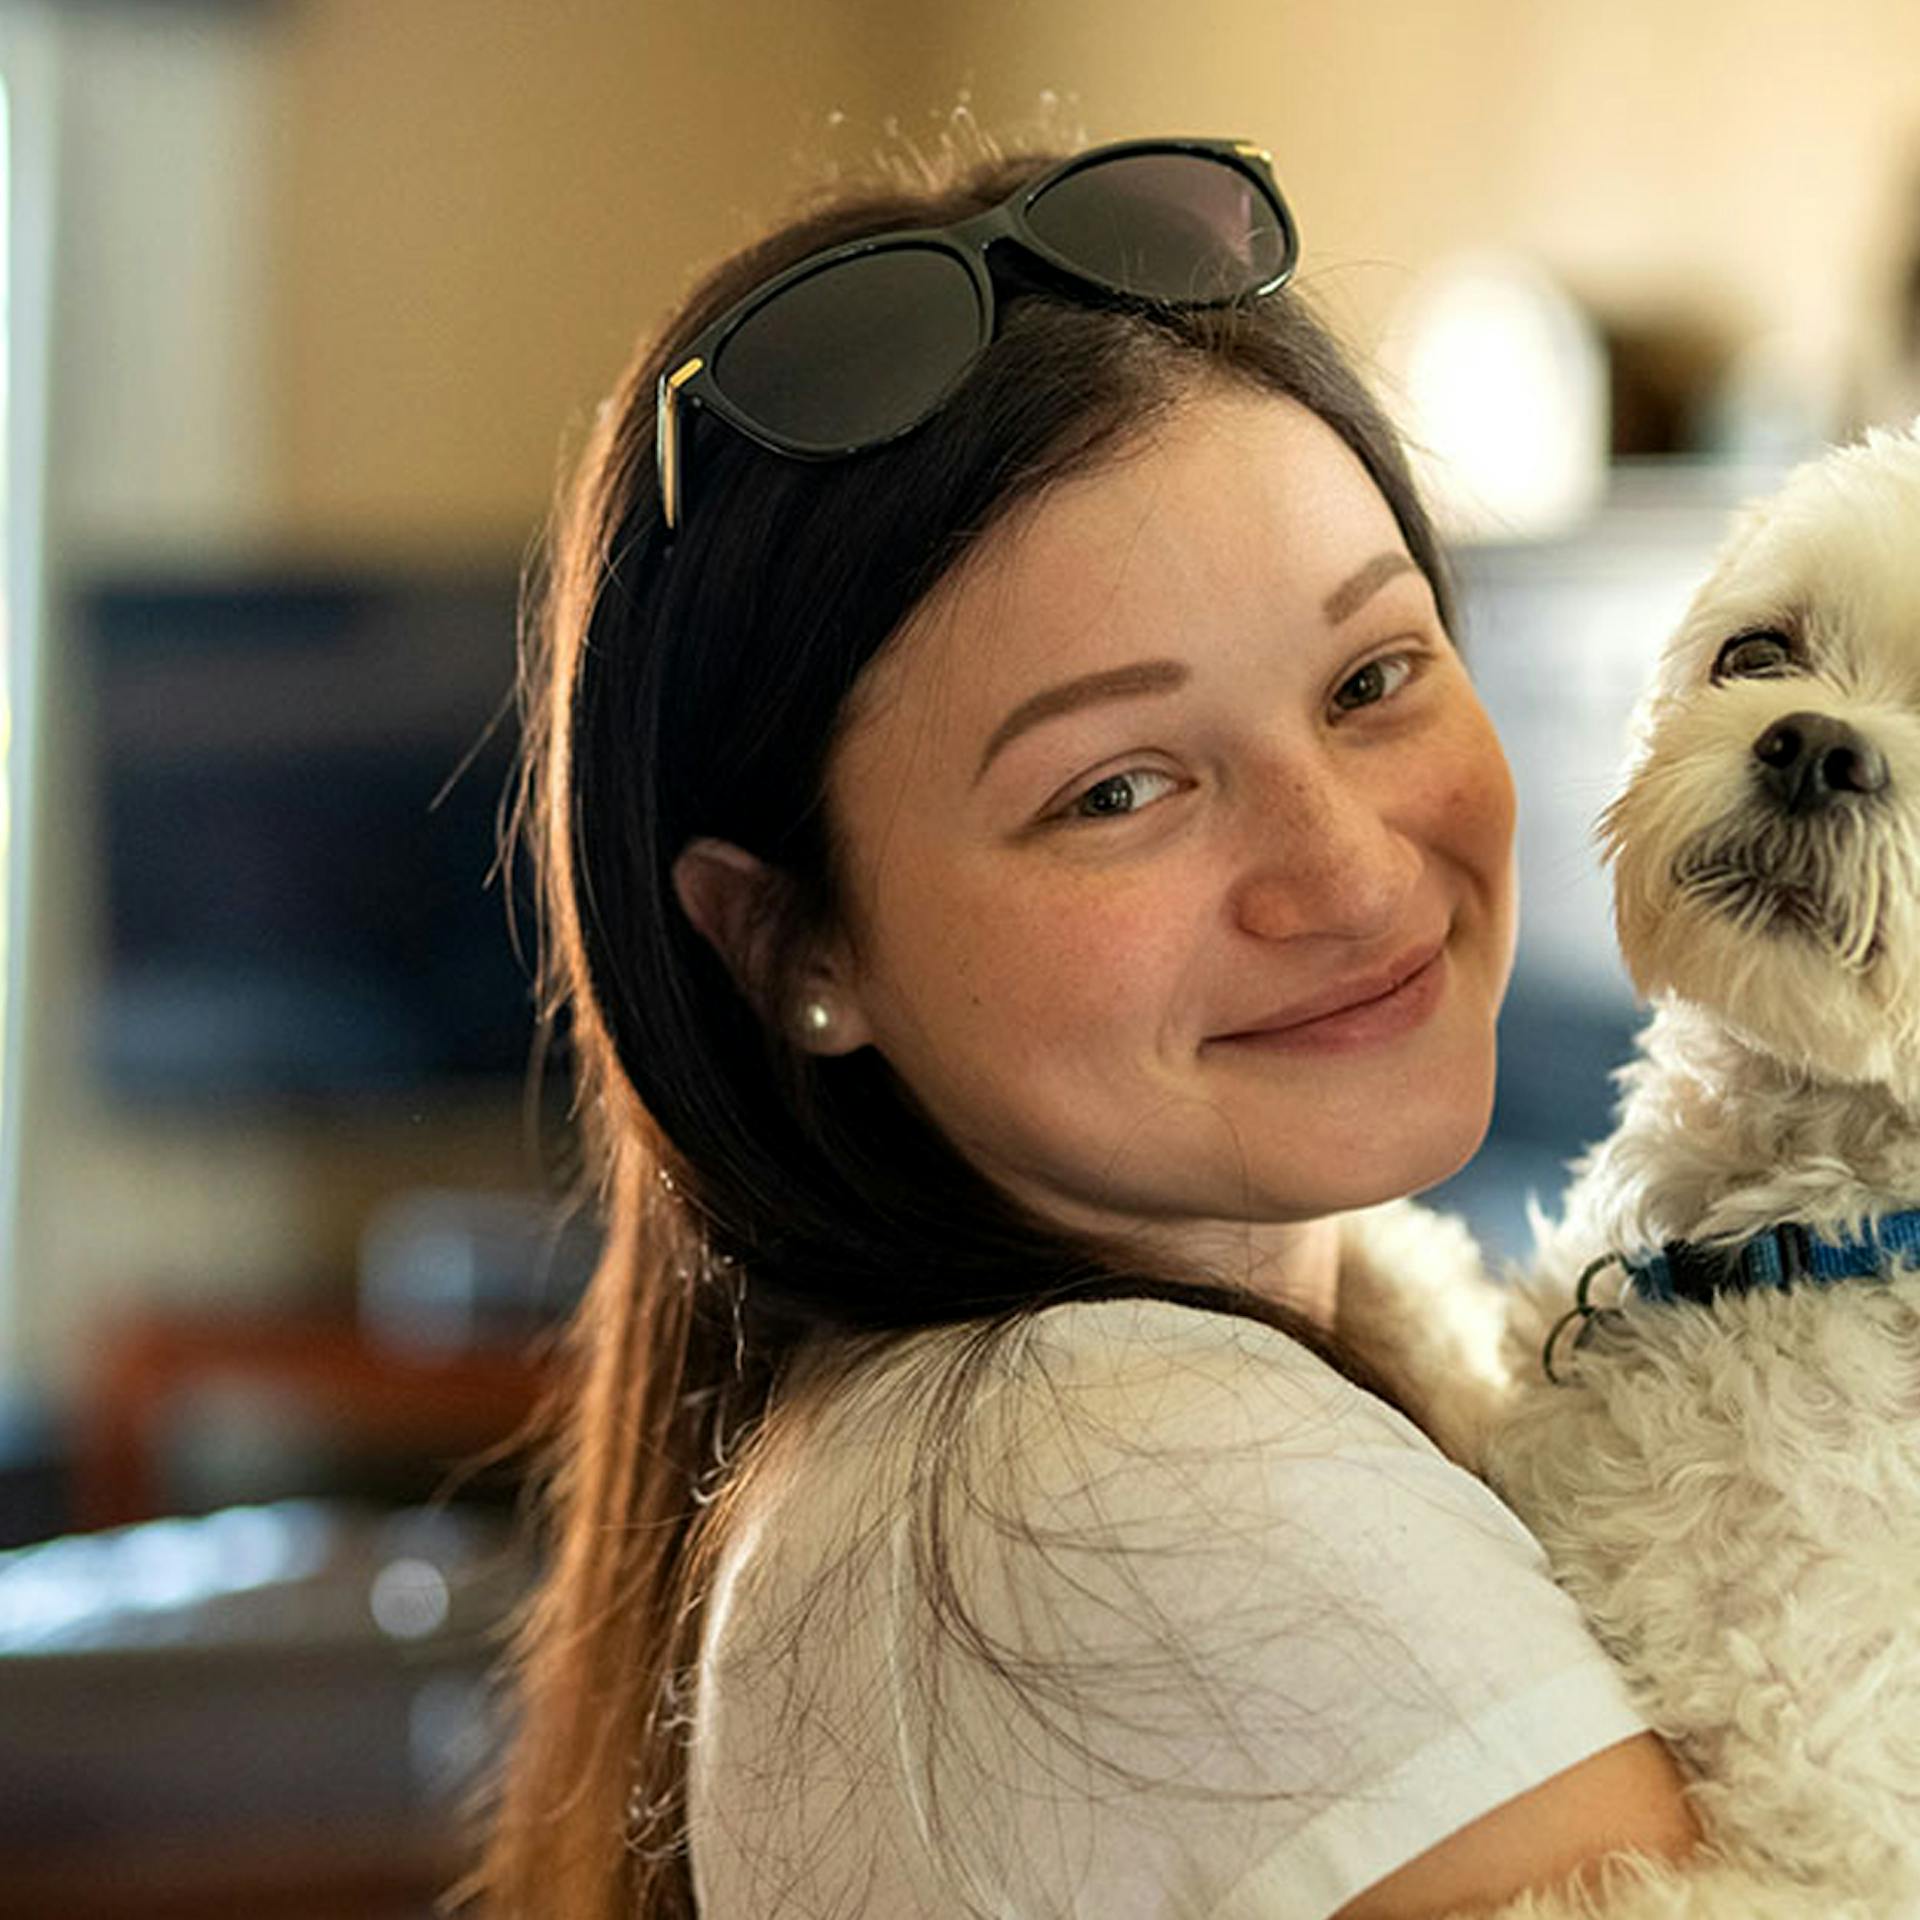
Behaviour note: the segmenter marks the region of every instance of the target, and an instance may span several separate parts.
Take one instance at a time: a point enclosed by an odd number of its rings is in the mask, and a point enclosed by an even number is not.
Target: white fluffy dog
[[[1626,1069],[1615,1132],[1585,1157],[1508,1320],[1514,1395],[1479,1447],[1479,1465],[1533,1531],[1689,1774],[1702,1820],[1726,1854],[1778,1889],[1806,1888],[1810,1912],[1920,1915],[1920,578],[1920,436],[1876,432],[1796,471],[1776,497],[1747,508],[1672,640],[1639,711],[1624,787],[1601,820],[1623,956],[1653,1014]],[[1741,1911],[1737,1902],[1647,1912]]]
[[[1601,821],[1625,960],[1653,1014],[1626,1069],[1615,1132],[1577,1164],[1559,1224],[1536,1220],[1536,1260],[1510,1290],[1486,1280],[1464,1228],[1406,1202],[1347,1217],[1339,1317],[1454,1457],[1480,1469],[1532,1530],[1683,1767],[1711,1846],[1683,1869],[1618,1857],[1595,1888],[1519,1899],[1498,1920],[1920,1920],[1920,421],[1912,434],[1879,433],[1797,470],[1777,496],[1746,509],[1668,648],[1637,716],[1624,787]]]

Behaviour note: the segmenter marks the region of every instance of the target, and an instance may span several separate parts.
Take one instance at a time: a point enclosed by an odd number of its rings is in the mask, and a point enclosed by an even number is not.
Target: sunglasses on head
[[[687,410],[698,408],[769,450],[800,459],[837,458],[887,443],[934,414],[995,335],[995,278],[1008,279],[1017,258],[1022,285],[1056,285],[1078,297],[1173,309],[1216,307],[1271,293],[1287,282],[1297,262],[1298,237],[1264,149],[1240,141],[1150,138],[1093,148],[1040,175],[998,206],[946,227],[897,230],[833,247],[797,263],[750,293],[697,336],[657,385],[656,454],[664,521],[671,532],[684,521]]]

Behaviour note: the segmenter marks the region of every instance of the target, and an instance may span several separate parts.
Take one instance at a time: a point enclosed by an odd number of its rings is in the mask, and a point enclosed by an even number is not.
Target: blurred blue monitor
[[[498,823],[518,729],[512,710],[517,594],[513,572],[495,574],[355,576],[279,572],[93,580],[72,607],[87,669],[100,898],[99,979],[88,1026],[89,1053],[100,1082],[121,1101],[165,1105],[298,1105],[522,1085],[533,1035],[533,987],[508,927],[507,884],[522,951],[532,954],[530,886],[498,853]]]

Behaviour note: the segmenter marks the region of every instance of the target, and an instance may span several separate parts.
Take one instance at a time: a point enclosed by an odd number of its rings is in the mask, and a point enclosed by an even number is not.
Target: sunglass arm
[[[656,421],[656,455],[660,481],[663,514],[668,531],[676,530],[679,519],[681,481],[679,451],[679,389],[703,368],[704,361],[698,355],[662,377],[658,386]]]

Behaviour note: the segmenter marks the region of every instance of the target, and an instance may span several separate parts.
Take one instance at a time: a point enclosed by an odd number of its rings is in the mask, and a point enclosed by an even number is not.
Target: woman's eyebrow
[[[1043,690],[1026,699],[1002,721],[987,743],[971,784],[976,786],[997,754],[1021,734],[1047,720],[1104,700],[1174,690],[1191,678],[1190,666],[1175,660],[1149,660],[1091,673]],[[1373,557],[1329,595],[1322,607],[1328,624],[1340,624],[1392,578],[1419,568],[1406,551],[1386,551]]]
[[[1326,598],[1322,609],[1328,623],[1337,625],[1349,617],[1388,581],[1405,572],[1418,570],[1411,556],[1404,551],[1380,552]]]
[[[973,779],[976,786],[995,756],[1017,736],[1046,720],[1104,700],[1175,689],[1191,678],[1191,668],[1182,661],[1163,659],[1137,662],[1088,674],[1038,692],[1021,703],[1001,723],[987,743]]]

